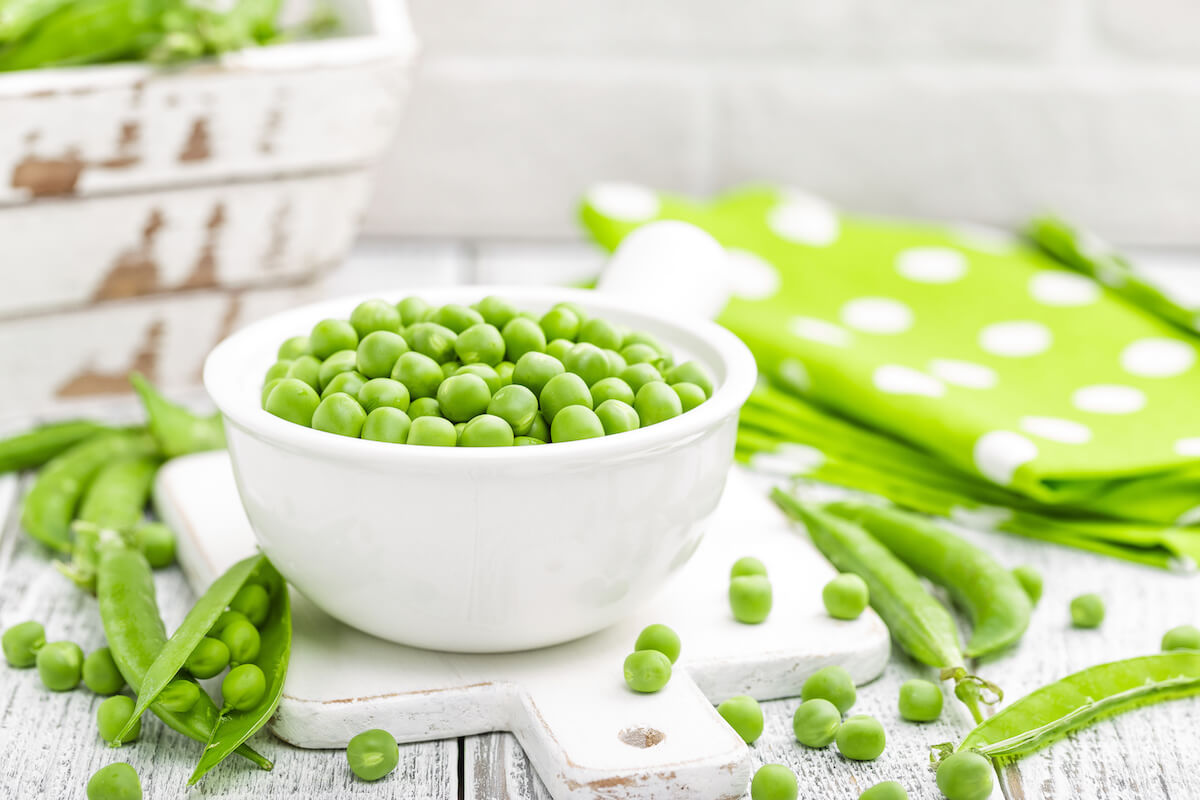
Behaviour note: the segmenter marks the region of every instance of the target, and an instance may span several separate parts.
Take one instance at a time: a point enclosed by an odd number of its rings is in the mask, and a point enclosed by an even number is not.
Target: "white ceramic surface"
[[[732,458],[738,411],[757,377],[753,358],[743,343],[726,330],[704,319],[663,319],[654,309],[596,292],[550,288],[472,286],[421,291],[430,303],[473,302],[488,294],[503,294],[519,306],[537,311],[560,301],[575,301],[599,316],[654,334],[671,347],[677,358],[694,358],[708,367],[717,387],[709,401],[683,415],[645,429],[605,438],[535,447],[462,449],[407,446],[350,439],[305,428],[272,416],[260,408],[261,378],[285,337],[306,332],[322,317],[346,317],[362,297],[345,298],[296,309],[254,324],[226,339],[209,355],[204,372],[205,387],[224,416],[239,492],[262,548],[291,583],[327,613],[366,632],[409,645],[462,652],[494,652],[532,648],[563,642],[607,627],[647,600],[694,552],[720,496]],[[383,292],[379,296],[401,298],[403,292]]]

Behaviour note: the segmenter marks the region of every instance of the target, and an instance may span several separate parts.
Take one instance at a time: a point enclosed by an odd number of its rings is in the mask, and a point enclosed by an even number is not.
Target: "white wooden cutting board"
[[[334,621],[293,591],[295,630],[292,659],[282,701],[270,727],[282,739],[302,748],[341,748],[357,733],[376,726],[391,731],[401,743],[447,738],[498,730],[513,731],[554,798],[714,798],[742,796],[750,776],[749,750],[715,712],[713,704],[738,693],[762,699],[797,696],[804,679],[821,666],[840,663],[861,683],[879,675],[890,653],[887,629],[871,610],[854,622],[834,621],[824,612],[819,591],[834,572],[746,474],[735,470],[704,542],[689,563],[635,617],[592,636],[552,648],[501,655],[462,655],[414,649],[380,640]],[[225,568],[254,551],[253,533],[240,505],[227,454],[211,453],[173,460],[161,470],[155,495],[161,515],[180,535],[180,561],[193,587],[200,592]],[[684,646],[669,686],[652,696],[633,693],[623,683],[622,664],[642,626],[656,622],[668,624],[679,633]],[[762,625],[742,625],[731,617],[726,596],[730,563],[744,555],[756,555],[768,565],[774,593],[774,611]]]

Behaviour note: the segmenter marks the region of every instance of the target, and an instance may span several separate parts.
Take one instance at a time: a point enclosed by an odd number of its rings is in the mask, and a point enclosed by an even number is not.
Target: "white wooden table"
[[[1157,651],[1163,630],[1183,623],[1200,624],[1200,577],[1170,574],[1003,534],[977,533],[971,536],[1007,564],[1031,563],[1046,576],[1046,592],[1018,649],[978,668],[1015,698],[1066,673],[1103,661]],[[140,771],[147,798],[188,797],[331,800],[350,797],[469,798],[505,800],[548,800],[548,795],[510,734],[497,734],[402,747],[399,772],[379,786],[353,780],[341,752],[300,751],[261,734],[254,744],[277,765],[270,775],[231,760],[189,793],[182,792],[198,747],[148,718],[140,741],[119,753]],[[1200,798],[1200,697],[1139,710],[1099,724],[1003,771],[999,793],[1008,800],[1088,798]],[[788,763],[800,777],[802,799],[851,800],[876,781],[899,779],[913,799],[939,797],[926,764],[926,746],[964,735],[971,725],[957,707],[931,727],[901,722],[894,707],[900,682],[928,671],[896,653],[884,676],[860,690],[855,712],[877,715],[888,731],[889,746],[881,758],[867,765],[843,761],[832,748],[812,752],[793,742],[790,717],[798,701],[765,703],[766,731],[753,748],[755,761]],[[98,740],[93,719],[99,699],[85,689],[59,694],[43,690],[34,671],[0,670],[0,798],[83,798],[83,786],[94,770],[118,757]],[[88,651],[103,644],[94,601],[74,588],[50,566],[47,554],[21,533],[17,520],[18,478],[0,476],[0,627],[26,619],[42,620],[51,639],[71,639]],[[599,259],[576,247],[531,248],[507,245],[494,250],[428,246],[409,251],[440,265],[453,260],[461,279],[541,281],[562,276],[563,257],[582,278]],[[385,277],[404,266],[376,245],[354,267],[333,278],[332,286],[347,291],[395,284]],[[1079,631],[1069,627],[1067,605],[1071,597],[1092,590],[1106,597],[1109,617],[1098,631]],[[176,567],[158,573],[159,600],[169,628],[181,621],[193,598]],[[1200,270],[1163,268],[1200,287]],[[125,402],[106,407],[110,416],[134,413]]]

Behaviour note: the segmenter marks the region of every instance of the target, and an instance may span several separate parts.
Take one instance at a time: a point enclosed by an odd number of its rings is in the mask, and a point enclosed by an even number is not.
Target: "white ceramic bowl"
[[[673,349],[677,360],[692,358],[708,367],[716,387],[711,399],[679,417],[640,430],[592,440],[514,448],[438,448],[371,442],[320,432],[276,418],[259,407],[262,378],[284,338],[308,332],[320,318],[347,317],[362,296],[297,308],[251,325],[220,343],[207,358],[203,382],[223,416],[239,491],[261,547],[287,579],[317,606],[349,625],[390,640],[421,647],[468,652],[497,652],[551,645],[591,633],[616,622],[650,597],[695,550],[720,496],[733,455],[738,411],[751,391],[757,374],[752,354],[734,335],[708,320],[671,320],[599,292],[550,288],[464,286],[419,292],[432,303],[471,303],[488,294],[504,295],[519,307],[539,311],[561,301],[574,301],[603,318],[654,334]]]

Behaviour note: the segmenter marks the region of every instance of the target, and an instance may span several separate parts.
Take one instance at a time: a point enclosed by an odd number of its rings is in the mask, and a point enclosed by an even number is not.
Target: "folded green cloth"
[[[1051,219],[1034,228],[1036,243],[993,229],[848,216],[809,195],[767,187],[739,190],[708,204],[631,188],[590,193],[581,211],[584,224],[601,245],[613,249],[633,228],[656,219],[682,219],[708,231],[730,251],[734,295],[718,319],[750,345],[763,373],[818,407],[922,456],[933,474],[952,476],[955,496],[965,496],[964,480],[979,497],[993,492],[992,504],[1153,524],[1159,538],[1168,534],[1162,526],[1200,522],[1200,370],[1187,310],[1174,304],[1112,253],[1086,247],[1070,228]],[[849,466],[880,463],[878,436],[852,447],[843,460]],[[760,426],[760,433],[781,443],[798,438],[785,436],[780,424]],[[1123,271],[1102,284],[1086,273],[1113,272],[1117,264]],[[886,469],[910,458],[894,454]]]

